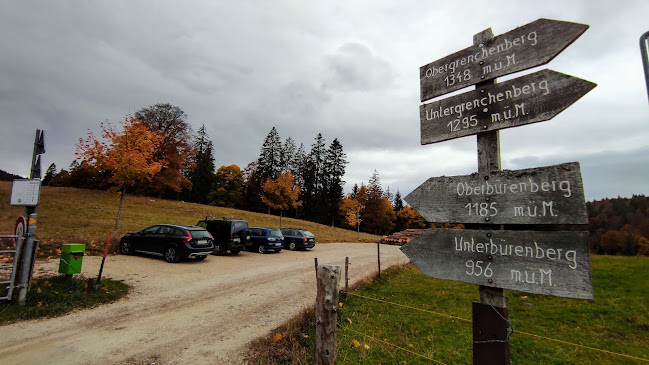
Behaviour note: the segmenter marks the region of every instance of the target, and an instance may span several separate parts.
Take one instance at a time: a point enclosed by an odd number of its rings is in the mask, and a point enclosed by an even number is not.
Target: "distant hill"
[[[15,179],[24,179],[24,177],[12,174],[7,172],[3,170],[0,170],[0,181],[12,181]]]

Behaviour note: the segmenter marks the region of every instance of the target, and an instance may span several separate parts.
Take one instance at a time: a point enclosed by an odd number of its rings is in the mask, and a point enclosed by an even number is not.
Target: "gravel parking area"
[[[104,276],[124,281],[132,287],[129,297],[112,304],[75,312],[62,317],[27,321],[0,327],[0,363],[5,364],[209,364],[242,364],[246,346],[251,340],[267,334],[306,307],[314,304],[316,294],[314,258],[321,264],[344,265],[346,255],[350,260],[350,282],[354,283],[377,272],[376,243],[333,243],[318,245],[310,251],[285,251],[263,255],[243,251],[239,255],[211,256],[204,261],[186,260],[176,264],[168,264],[161,258],[141,256],[109,256],[104,267]],[[381,245],[381,269],[394,265],[409,262],[398,246]],[[89,277],[97,275],[102,257],[84,257],[83,274]],[[36,263],[36,275],[55,274],[58,266],[58,259]]]

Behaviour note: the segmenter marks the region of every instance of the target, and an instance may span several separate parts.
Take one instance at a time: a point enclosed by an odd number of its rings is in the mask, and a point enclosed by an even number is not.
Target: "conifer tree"
[[[258,173],[260,181],[264,182],[267,178],[275,179],[279,174],[282,169],[282,144],[278,133],[275,127],[273,127],[265,139],[261,148],[259,157],[257,163]]]
[[[341,219],[339,214],[340,206],[343,196],[343,186],[345,182],[342,179],[345,173],[345,168],[347,163],[346,159],[346,155],[343,151],[343,145],[336,139],[334,139],[327,151],[326,166],[325,164],[326,174],[326,189],[328,212],[328,221],[332,221],[332,225],[340,225]]]
[[[49,185],[52,180],[57,173],[57,171],[55,163],[52,163],[48,168],[44,177],[42,181],[42,185],[46,186]]]
[[[208,197],[214,185],[215,179],[214,171],[215,167],[213,153],[213,143],[209,140],[204,124],[198,131],[193,144],[195,152],[193,167],[186,175],[192,184],[191,190],[186,190],[185,194],[189,201],[205,204],[209,201]]]

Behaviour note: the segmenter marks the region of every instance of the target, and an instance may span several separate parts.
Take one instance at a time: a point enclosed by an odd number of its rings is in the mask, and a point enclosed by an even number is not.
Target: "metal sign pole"
[[[641,55],[645,76],[646,85],[647,89],[648,96],[649,98],[649,51],[648,47],[649,35],[649,31],[643,34],[640,38],[640,45]]]

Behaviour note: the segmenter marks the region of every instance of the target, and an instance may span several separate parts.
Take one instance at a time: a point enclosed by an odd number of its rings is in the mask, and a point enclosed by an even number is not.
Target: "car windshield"
[[[304,236],[309,237],[314,237],[314,234],[313,234],[309,231],[302,230],[301,232]]]
[[[270,230],[269,236],[274,237],[280,237],[282,236],[282,232],[278,229],[272,229],[274,230]]]
[[[192,237],[198,239],[207,238],[211,238],[210,234],[205,230],[191,230],[189,231]]]

